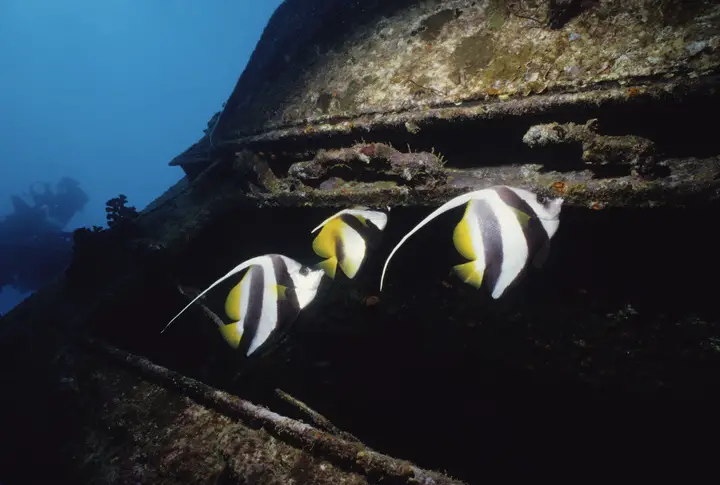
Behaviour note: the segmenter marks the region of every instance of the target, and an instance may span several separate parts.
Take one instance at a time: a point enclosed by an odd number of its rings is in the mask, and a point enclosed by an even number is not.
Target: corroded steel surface
[[[716,199],[720,188],[718,147],[710,128],[701,121],[718,111],[717,75],[720,64],[720,6],[710,1],[553,2],[453,1],[345,2],[326,0],[311,3],[287,1],[277,10],[222,112],[211,120],[206,136],[170,164],[181,165],[192,178],[214,162],[225,163],[247,149],[263,161],[261,182],[249,181],[257,190],[226,196],[254,200],[259,208],[268,205],[308,206],[343,205],[359,202],[374,205],[426,205],[443,201],[463,190],[486,187],[489,183],[519,185],[541,192],[566,194],[568,204],[589,207],[679,205]],[[347,151],[367,143],[387,143],[406,157],[404,168],[415,174],[424,156],[442,159],[431,175],[406,177],[379,164],[353,165],[343,172],[328,167],[342,165]],[[564,137],[554,143],[528,143],[527,132],[540,125],[585,124],[594,120],[600,126],[582,136]],[[247,178],[247,170],[232,173],[237,179]],[[326,159],[326,167],[319,171],[318,158]],[[559,155],[548,145],[567,149]]]
[[[715,2],[601,1],[585,8],[560,28],[551,28],[543,22],[547,14],[546,2],[505,2],[500,0],[425,2],[393,2],[393,7],[379,7],[376,2],[336,2],[327,0],[313,3],[318,7],[300,6],[300,2],[287,2],[277,11],[258,47],[258,55],[252,59],[231,96],[215,133],[215,140],[230,142],[238,138],[290,126],[312,127],[344,118],[373,115],[380,121],[387,114],[468,103],[540,97],[551,93],[587,92],[620,85],[651,84],[655,81],[701,76],[717,69],[720,62],[720,7]],[[287,26],[297,21],[306,21],[298,31]]]

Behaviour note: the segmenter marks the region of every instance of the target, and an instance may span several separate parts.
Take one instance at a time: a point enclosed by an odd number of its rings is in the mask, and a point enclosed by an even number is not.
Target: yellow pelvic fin
[[[470,261],[470,262],[454,266],[453,269],[460,278],[466,283],[476,288],[480,288],[483,280],[483,272],[478,270],[476,266],[476,261]]]
[[[511,207],[512,210],[515,214],[519,223],[523,226],[527,226],[531,218],[529,215],[522,211]]]
[[[238,322],[232,322],[234,323],[227,324],[219,328],[220,332],[227,343],[234,349],[238,349],[241,339],[242,335],[242,331],[239,327]]]
[[[472,260],[478,259],[477,258],[473,247],[470,229],[470,208],[471,204],[468,204],[467,208],[463,217],[454,229],[453,236],[453,241],[456,248],[461,255],[467,259]]]
[[[276,285],[276,295],[278,300],[286,300],[288,299],[287,295],[288,287],[283,285]]]
[[[327,223],[313,241],[313,251],[319,256],[325,258],[332,258],[336,257],[336,240],[339,234],[339,231],[343,223],[340,218],[335,218]]]
[[[241,318],[240,306],[241,302],[241,288],[244,278],[239,283],[232,288],[227,297],[225,303],[225,311],[228,318],[235,321],[239,321]]]
[[[337,260],[334,256],[330,258],[325,260],[320,263],[319,266],[331,279],[335,278],[337,266]]]

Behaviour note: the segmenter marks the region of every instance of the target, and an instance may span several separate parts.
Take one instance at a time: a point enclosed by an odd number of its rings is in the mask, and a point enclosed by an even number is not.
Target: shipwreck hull
[[[375,483],[384,474],[363,462],[336,456],[336,449],[291,440],[264,422],[257,423],[208,397],[220,389],[293,418],[308,419],[275,395],[278,388],[301,400],[359,441],[354,454],[374,449],[473,484],[498,477],[529,478],[561,468],[570,474],[602,464],[609,469],[650,466],[660,458],[686,466],[690,457],[698,467],[711,450],[695,434],[715,430],[712,417],[718,402],[718,312],[714,288],[705,282],[720,267],[704,255],[713,250],[712,226],[705,224],[718,207],[699,209],[652,209],[567,212],[546,268],[532,275],[509,297],[496,303],[449,278],[451,221],[397,254],[378,304],[369,304],[367,296],[376,296],[380,261],[375,261],[362,284],[350,289],[332,286],[303,314],[286,342],[260,362],[247,363],[224,344],[204,312],[197,307],[161,336],[158,331],[187,300],[174,288],[175,282],[210,282],[230,266],[267,248],[310,261],[309,234],[304,245],[284,237],[286,227],[304,227],[327,216],[331,210],[288,208],[232,211],[208,224],[173,265],[176,274],[169,279],[164,259],[134,270],[133,277],[113,287],[73,297],[74,310],[55,303],[34,316],[57,331],[20,337],[3,346],[3,428],[10,439],[3,442],[3,483],[36,483],[42,478],[58,483],[216,483],[314,483]],[[423,209],[394,209],[382,253],[427,211]],[[86,334],[178,373],[168,377],[87,339]],[[237,218],[255,227],[270,227],[239,250],[234,242],[248,234]],[[184,379],[195,379],[211,388],[197,393]],[[669,253],[682,255],[682,264],[665,264]],[[403,484],[416,475],[399,473],[393,479]],[[216,309],[222,297],[215,295],[206,305]],[[62,295],[78,295],[79,289],[66,288]],[[694,229],[697,240],[684,237]]]
[[[689,190],[703,201],[716,197],[718,147],[709,121],[717,111],[718,7],[710,2],[563,2],[575,7],[557,13],[544,2],[361,2],[348,5],[325,0],[306,7],[287,2],[278,10],[213,129],[198,145],[230,159],[239,149],[250,149],[264,160],[273,176],[258,184],[267,203],[346,203],[344,195],[381,204],[434,204],[464,190],[496,183],[528,186],[540,192],[563,192],[569,204],[606,206],[651,205],[682,198]],[[342,169],[322,150],[347,149],[360,143],[388,143],[403,152],[432,152],[442,169],[425,178],[414,173],[424,160],[409,157],[400,168],[371,157],[371,170],[359,162]],[[534,125],[582,123],[598,119],[597,135],[611,136],[587,144],[571,137],[530,143],[522,138]],[[644,178],[627,176],[638,168],[632,149],[640,139],[653,142]],[[171,162],[195,174],[210,163],[208,157],[180,156]],[[325,15],[334,19],[332,28],[311,27]],[[319,157],[325,162],[309,171],[301,165]],[[565,22],[545,25],[558,14]]]
[[[700,444],[696,432],[713,433],[720,372],[720,313],[714,276],[720,271],[715,223],[720,205],[720,146],[713,121],[720,107],[717,91],[720,8],[712,2],[603,2],[530,2],[352,2],[287,0],[275,13],[228,102],[203,139],[172,161],[189,175],[146,208],[124,234],[112,231],[78,252],[65,278],[28,299],[0,321],[3,399],[0,403],[0,479],[6,485],[52,480],[56,483],[480,483],[498,477],[534,478],[544,472],[639,469],[663,459],[698,469],[711,449]],[[203,288],[239,262],[260,254],[281,253],[308,264],[316,262],[310,230],[338,209],[356,204],[392,208],[382,242],[357,282],[323,286],[321,296],[301,314],[287,339],[263,359],[248,360],[229,349],[202,307],[193,308],[161,336],[160,329],[188,302],[177,286]],[[460,215],[450,215],[412,237],[392,261],[383,293],[378,292],[380,270],[392,246],[434,207],[463,192],[503,183],[566,199],[548,263],[498,302],[447,274],[457,261],[450,234]],[[281,397],[279,388],[332,421],[331,427]],[[217,292],[202,302],[218,312],[225,296]]]

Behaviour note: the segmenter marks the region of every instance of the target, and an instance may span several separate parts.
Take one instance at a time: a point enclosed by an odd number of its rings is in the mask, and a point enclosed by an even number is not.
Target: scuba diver
[[[30,186],[29,197],[33,203],[28,202],[18,195],[12,195],[13,212],[0,221],[0,293],[3,286],[11,286],[22,292],[34,291],[53,280],[62,273],[70,262],[72,253],[72,232],[63,231],[66,225],[78,211],[82,210],[88,201],[88,196],[80,187],[78,182],[68,177],[64,177],[56,184],[55,191],[51,190],[50,184],[42,183],[43,190],[36,190],[37,183]]]

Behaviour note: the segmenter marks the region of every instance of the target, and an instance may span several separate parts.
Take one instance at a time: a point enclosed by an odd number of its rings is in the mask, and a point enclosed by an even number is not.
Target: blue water
[[[200,138],[211,116],[220,110],[244,68],[268,20],[281,0],[186,0],[181,5],[173,0],[63,0],[3,0],[0,4],[0,59],[3,74],[0,78],[0,184],[0,219],[14,210],[9,196],[20,195],[37,181],[54,184],[65,175],[77,180],[89,198],[88,204],[65,225],[66,232],[82,226],[105,225],[105,201],[122,193],[128,196],[129,204],[141,209],[184,175],[181,169],[166,164]],[[6,312],[29,294],[5,286],[0,293],[0,313]]]

